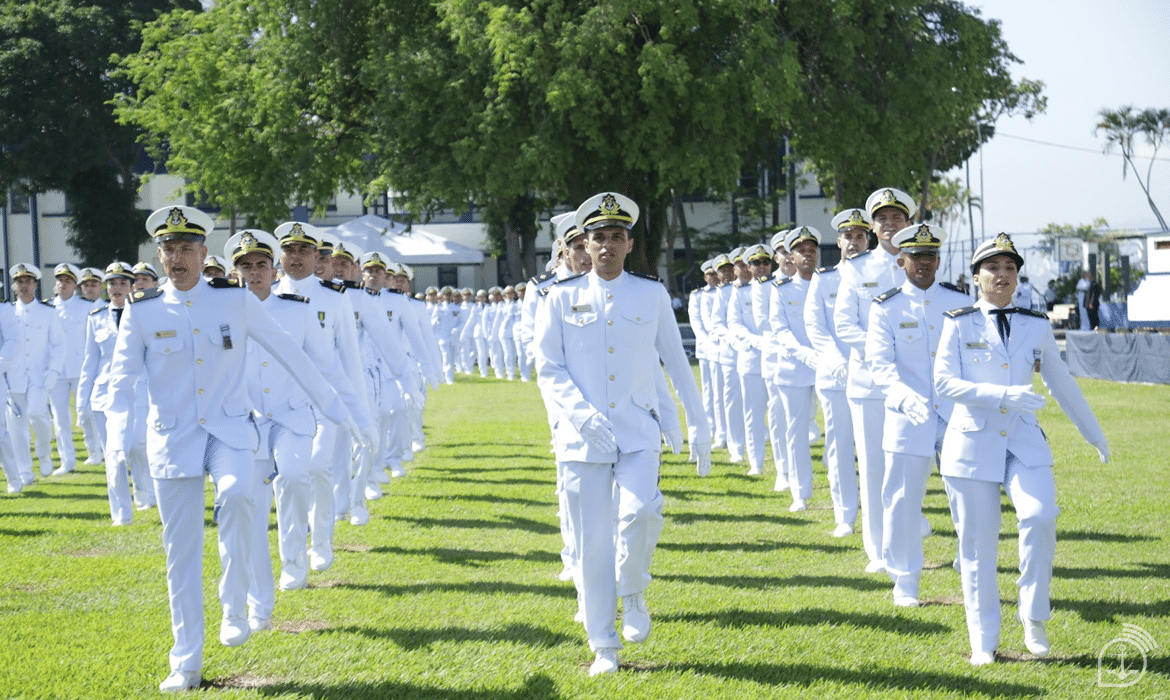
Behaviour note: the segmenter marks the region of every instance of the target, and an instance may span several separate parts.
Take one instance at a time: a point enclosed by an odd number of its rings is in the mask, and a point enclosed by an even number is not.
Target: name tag
[[[837,293],[832,293],[828,296],[831,298],[835,298],[837,295]]]
[[[165,331],[159,331],[155,332],[156,339],[172,338],[176,337],[176,332],[173,330],[169,330]]]
[[[875,280],[875,282],[865,282],[862,286],[866,288],[873,288],[878,286],[878,284]]]
[[[800,305],[803,303],[800,301],[789,301],[788,304],[791,305]]]
[[[967,349],[987,349],[989,345],[985,342],[969,342],[965,344]]]
[[[587,305],[571,305],[571,312],[586,312],[591,311],[591,305],[585,304]]]
[[[919,325],[917,321],[912,322],[904,322],[900,324],[900,328],[906,329],[907,328],[917,328]]]

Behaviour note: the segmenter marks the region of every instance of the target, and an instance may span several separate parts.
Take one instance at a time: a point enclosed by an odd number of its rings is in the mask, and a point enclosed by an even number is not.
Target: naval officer
[[[274,321],[254,294],[223,280],[204,281],[200,276],[208,250],[204,242],[215,222],[198,209],[176,206],[155,211],[145,224],[158,245],[158,254],[169,280],[161,287],[136,293],[121,320],[110,373],[112,407],[108,414],[108,461],[116,464],[123,459],[133,430],[127,420],[139,377],[145,374],[149,398],[147,450],[151,473],[155,479],[162,530],[174,644],[170,652],[170,675],[159,685],[163,692],[193,689],[200,685],[204,634],[202,563],[204,528],[204,478],[209,473],[215,484],[215,500],[222,574],[219,585],[222,616],[219,641],[228,647],[243,644],[251,633],[246,619],[249,576],[247,557],[253,517],[252,476],[259,437],[247,393],[245,346],[248,337],[257,340],[311,396],[314,382],[324,384],[308,357]],[[335,394],[333,400],[318,407],[332,420],[343,422],[348,413]]]
[[[81,274],[80,269],[69,263],[59,263],[54,270],[56,296],[53,301],[61,320],[63,336],[65,340],[65,359],[61,375],[49,393],[49,399],[60,464],[52,475],[57,476],[73,472],[76,468],[76,454],[73,442],[71,396],[76,394],[85,344],[86,323],[89,312],[93,310],[92,303],[77,293]],[[48,435],[42,436],[38,434],[38,439],[49,439]]]
[[[625,273],[622,267],[633,242],[628,233],[637,220],[637,205],[622,195],[603,193],[586,200],[577,211],[576,223],[585,233],[593,266],[590,273],[568,279],[551,288],[536,322],[536,358],[539,384],[561,410],[554,428],[557,457],[565,469],[566,499],[578,556],[582,611],[591,649],[597,654],[589,674],[615,673],[620,642],[615,630],[618,595],[623,601],[623,637],[632,642],[644,641],[650,633],[650,619],[643,593],[650,581],[649,566],[663,523],[658,477],[661,444],[655,376],[662,361],[685,408],[691,440],[696,449],[699,472],[706,473],[710,465],[710,434],[667,292],[659,282]],[[615,561],[622,589],[615,582]],[[614,513],[614,487],[619,505]]]
[[[1019,271],[1024,261],[1008,235],[1002,234],[976,248],[970,270],[981,297],[974,305],[947,312],[933,374],[937,393],[955,404],[942,447],[940,466],[956,520],[960,565],[972,664],[981,665],[993,663],[1000,638],[1000,603],[997,577],[997,557],[1001,517],[1000,492],[1001,486],[1015,507],[1019,537],[1018,615],[1023,625],[1025,647],[1040,657],[1050,652],[1044,623],[1051,615],[1049,591],[1055,550],[1057,508],[1052,453],[1035,414],[1047,401],[1032,389],[1036,372],[1082,436],[1096,448],[1102,464],[1109,461],[1109,443],[1061,356],[1049,323],[1042,313],[1012,306]]]

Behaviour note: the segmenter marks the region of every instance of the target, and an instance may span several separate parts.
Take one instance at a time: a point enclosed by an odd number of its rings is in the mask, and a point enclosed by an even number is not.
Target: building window
[[[440,288],[444,286],[458,287],[458,267],[454,265],[439,265],[437,270],[438,278],[438,285]]]
[[[10,187],[8,195],[8,206],[10,213],[17,214],[25,214],[30,213],[30,199],[29,195],[25,194],[15,185]]]

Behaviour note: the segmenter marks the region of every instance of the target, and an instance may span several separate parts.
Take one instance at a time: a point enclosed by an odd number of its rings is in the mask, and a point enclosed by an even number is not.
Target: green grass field
[[[560,545],[547,425],[536,385],[463,377],[432,394],[427,411],[428,448],[376,503],[367,527],[338,526],[336,563],[329,572],[311,574],[309,589],[278,594],[274,631],[258,634],[240,648],[219,646],[215,531],[208,526],[205,548],[205,602],[208,618],[202,697],[283,698],[432,698],[440,700],[519,700],[523,698],[1034,698],[1170,698],[1170,551],[1167,466],[1170,388],[1081,381],[1112,445],[1115,462],[1104,466],[1051,401],[1040,416],[1055,451],[1061,517],[1049,633],[1054,653],[1043,661],[1027,654],[1014,613],[1017,552],[1013,516],[1005,514],[999,565],[1005,624],[998,664],[970,667],[959,577],[950,567],[956,546],[940,479],[932,476],[925,511],[936,533],[927,540],[921,609],[894,609],[888,578],[864,573],[860,534],[837,541],[819,445],[814,447],[815,493],[808,512],[789,514],[790,495],[773,493],[774,472],[753,478],[718,451],[710,478],[698,478],[683,456],[667,455],[661,472],[667,519],[646,596],[656,625],[649,642],[625,647],[618,675],[590,680],[584,632],[572,619],[576,605],[572,584],[558,581]],[[85,466],[77,474],[40,480],[21,495],[0,498],[0,698],[130,698],[157,695],[171,642],[158,511],[139,513],[131,527],[111,527],[102,468]],[[1137,624],[1156,640],[1144,675],[1132,687],[1098,688],[1098,653],[1123,633],[1125,623]],[[1142,667],[1132,647],[1126,665]]]

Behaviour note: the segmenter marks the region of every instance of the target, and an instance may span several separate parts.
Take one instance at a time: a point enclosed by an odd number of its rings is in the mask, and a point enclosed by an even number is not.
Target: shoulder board
[[[530,281],[531,284],[538,284],[554,276],[556,272],[550,270],[543,273],[537,276],[532,277]]]
[[[874,298],[874,303],[880,303],[884,302],[902,292],[901,287],[895,287]]]
[[[831,267],[822,267],[815,270],[816,273],[820,274],[837,271],[837,266]]]
[[[238,280],[222,278],[215,278],[208,280],[208,285],[213,288],[219,289],[236,288],[241,288],[242,286]]]
[[[1047,320],[1048,319],[1047,315],[1041,312],[1030,309],[1020,308],[1022,307],[1016,307],[1016,313],[1019,315],[1025,315]]]
[[[42,304],[48,306],[55,309],[57,308],[52,302],[44,300],[45,299],[36,299]]]
[[[392,288],[384,290],[386,291],[393,294],[397,294],[401,295],[405,294],[405,292],[401,290],[393,288]],[[414,298],[412,297],[407,297],[410,298]]]
[[[95,303],[95,300],[91,300],[81,296],[75,295],[74,299],[75,298],[82,300],[81,301],[86,303],[91,304]]]
[[[344,280],[342,283],[345,288],[350,289],[362,289],[362,286],[358,283],[354,281],[348,280]]]
[[[138,291],[129,296],[129,300],[131,303],[135,303],[155,298],[161,296],[162,292],[160,288],[156,287],[150,289]]]
[[[655,276],[652,275],[634,272],[628,272],[631,276],[656,282],[661,282],[661,280]]]
[[[558,280],[540,289],[539,292],[542,295],[546,295],[556,286],[566,282],[580,278],[586,275],[588,273],[581,273]]]
[[[945,315],[952,318],[956,318],[973,313],[979,310],[974,306],[969,306],[955,309],[945,312]]]
[[[334,282],[330,280],[319,280],[321,286],[331,289],[337,292],[344,292],[345,288],[344,286],[338,283]]]
[[[760,275],[759,277],[755,278],[758,282],[762,284],[770,280],[771,278],[767,275]]]
[[[779,287],[792,281],[793,277],[777,277],[773,282],[773,286]]]
[[[375,290],[368,288],[364,288],[364,290],[368,295],[376,297],[381,295],[381,290]]]
[[[88,315],[94,315],[106,310],[109,307],[102,307],[88,312]]]
[[[966,292],[955,284],[948,282],[940,282],[939,287],[953,291],[966,294]]]
[[[848,257],[847,260],[854,260],[870,254],[871,250],[865,250]]]
[[[303,296],[298,295],[289,293],[275,295],[279,298],[290,301],[305,303],[309,303],[309,299]]]

